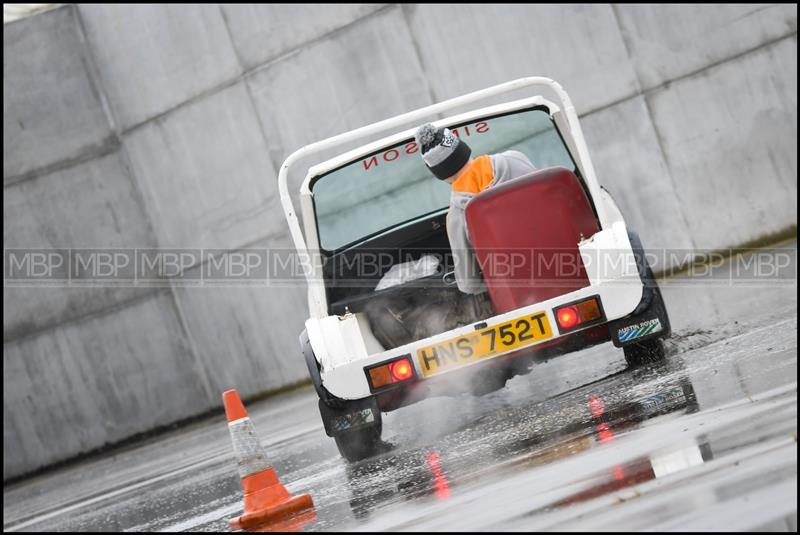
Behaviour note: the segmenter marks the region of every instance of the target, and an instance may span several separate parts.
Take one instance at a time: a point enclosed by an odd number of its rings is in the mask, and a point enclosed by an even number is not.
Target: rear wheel
[[[623,348],[626,361],[629,367],[635,367],[647,364],[663,361],[665,357],[665,351],[663,343],[661,339],[653,339],[642,342],[631,344]]]
[[[334,437],[338,449],[341,455],[350,462],[356,462],[373,456],[383,451],[384,445],[381,439],[382,425],[377,425],[368,427],[350,430]]]

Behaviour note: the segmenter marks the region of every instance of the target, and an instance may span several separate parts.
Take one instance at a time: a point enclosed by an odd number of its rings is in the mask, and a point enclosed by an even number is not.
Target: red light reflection
[[[436,496],[441,499],[445,499],[450,496],[449,485],[448,481],[441,467],[439,454],[436,452],[429,452],[426,456],[426,460],[434,477],[434,488]]]

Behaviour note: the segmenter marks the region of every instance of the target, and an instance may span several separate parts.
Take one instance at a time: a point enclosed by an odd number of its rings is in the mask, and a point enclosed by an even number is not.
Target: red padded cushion
[[[467,204],[465,212],[468,231],[486,282],[491,299],[497,312],[502,313],[573,291],[590,285],[577,246],[582,237],[589,238],[600,230],[592,208],[584,190],[575,174],[566,168],[554,167],[540,170],[486,190],[477,195]]]

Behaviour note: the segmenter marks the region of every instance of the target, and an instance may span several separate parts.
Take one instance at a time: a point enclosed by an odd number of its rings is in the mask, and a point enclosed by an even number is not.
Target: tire
[[[349,462],[355,462],[372,457],[382,452],[384,448],[384,444],[381,439],[382,425],[377,425],[369,427],[351,430],[334,437],[338,449],[341,455]]]
[[[661,362],[665,359],[665,350],[661,338],[653,339],[638,343],[631,344],[623,348],[625,358],[628,365],[631,368],[649,364]]]

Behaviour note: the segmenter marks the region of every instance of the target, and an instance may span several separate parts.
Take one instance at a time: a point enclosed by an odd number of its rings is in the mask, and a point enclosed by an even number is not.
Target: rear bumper
[[[365,368],[405,355],[410,355],[419,383],[436,382],[444,376],[479,367],[512,354],[534,350],[539,346],[551,346],[577,333],[597,326],[597,324],[563,334],[559,332],[553,310],[559,306],[597,295],[602,303],[606,323],[628,316],[635,310],[642,300],[644,287],[624,224],[618,223],[579,246],[590,282],[589,286],[537,303],[489,318],[477,324],[468,325],[386,351],[366,355],[346,361],[323,363],[320,374],[325,390],[337,398],[348,400],[362,399],[374,395],[369,386],[365,372]],[[553,330],[553,336],[545,340],[537,341],[520,348],[502,352],[436,375],[425,379],[417,355],[419,349],[463,335],[471,334],[477,329],[501,324],[522,316],[544,312]],[[310,319],[306,326],[311,334],[313,326]],[[464,391],[469,390],[469,386],[464,383]],[[315,346],[315,353],[320,354]]]
[[[501,356],[484,359],[476,365],[459,367],[450,371],[419,381],[411,381],[406,385],[374,395],[382,411],[387,412],[412,404],[427,398],[441,396],[454,396],[464,393],[473,393],[487,382],[502,376],[509,380],[512,376],[528,374],[535,362],[549,361],[555,358],[599,344],[610,342],[609,328],[606,322],[557,338],[549,344],[543,344],[510,352]]]
[[[359,399],[372,395],[364,372],[364,368],[404,355],[411,355],[417,376],[421,382],[437,380],[441,377],[468,368],[475,367],[513,353],[523,351],[518,349],[497,354],[449,371],[445,371],[429,379],[422,379],[423,375],[420,362],[416,357],[418,349],[442,341],[473,332],[476,326],[469,325],[387,351],[369,356],[365,359],[344,364],[332,369],[321,371],[322,383],[327,391],[340,399]],[[607,322],[630,315],[642,299],[643,285],[637,275],[636,280],[622,281],[615,281],[596,286],[589,286],[544,302],[539,303],[487,319],[484,323],[490,327],[524,315],[544,311],[547,315],[550,325],[554,326],[554,336],[546,340],[530,344],[523,349],[529,350],[544,344],[549,345],[576,333],[593,327],[588,327],[562,335],[557,332],[553,309],[560,305],[595,295],[599,296],[605,310]]]

